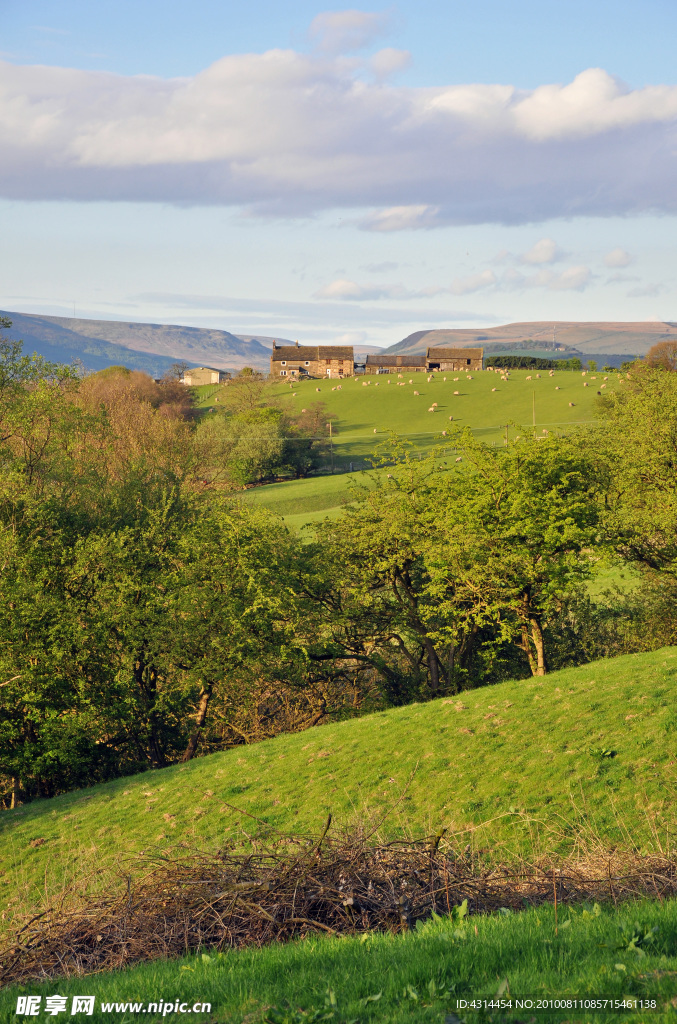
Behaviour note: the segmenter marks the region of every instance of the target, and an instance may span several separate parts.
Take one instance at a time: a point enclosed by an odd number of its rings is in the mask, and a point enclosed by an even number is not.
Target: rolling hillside
[[[249,335],[238,336],[225,331],[182,326],[44,316],[0,310],[0,315],[9,317],[13,324],[7,335],[14,340],[23,340],[25,352],[36,351],[47,359],[69,363],[74,359],[80,359],[88,369],[97,370],[107,366],[120,364],[159,376],[176,361],[184,360],[193,365],[207,365],[234,371],[247,364],[267,372],[269,366],[269,353],[273,339]]]
[[[482,345],[490,351],[498,351],[501,347],[514,348],[516,343],[537,342],[536,348],[553,349],[557,346],[563,350],[579,352],[588,356],[621,355],[632,356],[645,354],[652,345],[664,340],[677,340],[677,324],[669,322],[592,322],[542,321],[516,323],[484,329],[464,329],[422,330],[414,333],[387,349],[387,353],[423,352],[427,346],[446,345],[454,347]]]
[[[677,791],[676,705],[677,693],[677,649],[669,648],[648,654],[629,656],[561,671],[542,678],[509,682],[428,703],[407,706],[274,739],[21,807],[0,815],[0,879],[7,911],[4,925],[60,892],[69,879],[99,885],[119,869],[139,873],[151,852],[170,851],[176,844],[214,849],[266,824],[287,831],[317,831],[331,811],[338,823],[384,818],[380,835],[427,834],[446,826],[461,844],[491,849],[497,857],[571,850],[579,840],[650,848],[674,829]],[[258,825],[234,808],[261,820]]]

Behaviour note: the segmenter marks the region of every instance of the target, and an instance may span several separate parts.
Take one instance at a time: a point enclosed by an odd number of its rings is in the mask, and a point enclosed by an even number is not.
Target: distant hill
[[[652,345],[664,340],[677,340],[677,324],[670,322],[592,322],[542,321],[517,323],[485,329],[454,329],[417,331],[384,351],[391,353],[407,353],[422,352],[429,345],[468,346],[481,345],[490,352],[527,349],[532,350],[559,351],[562,355],[579,353],[592,357],[644,355]]]
[[[98,370],[111,365],[121,364],[159,376],[178,360],[184,360],[192,366],[207,365],[234,371],[246,365],[267,370],[269,366],[269,354],[273,339],[250,335],[238,336],[226,331],[170,325],[47,316],[0,310],[0,315],[9,317],[13,327],[6,333],[12,340],[23,340],[25,352],[35,351],[49,360],[69,363],[78,358],[89,370]]]

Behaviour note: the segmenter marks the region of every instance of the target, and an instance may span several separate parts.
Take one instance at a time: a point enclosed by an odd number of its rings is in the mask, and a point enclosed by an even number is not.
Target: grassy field
[[[551,1021],[652,1024],[674,1020],[677,965],[677,902],[641,903],[619,907],[560,907],[556,929],[552,906],[511,914],[430,921],[415,931],[397,936],[373,934],[360,937],[316,938],[254,950],[232,951],[143,964],[123,972],[9,989],[0,995],[0,1022],[16,1021],[17,995],[38,994],[43,998],[58,993],[69,998],[86,994],[96,998],[92,1020],[114,1020],[119,1024],[162,1020],[163,1014],[148,1010],[148,1004],[185,1004],[197,1022],[304,1024],[330,1020],[335,1024],[440,1024],[446,1018],[449,1023]],[[656,1001],[656,1010],[613,1013],[550,1009],[536,1013],[523,1010],[481,1012],[466,1008],[459,1000],[510,998],[592,999],[602,996],[620,1001],[629,998]],[[120,1009],[104,1012],[101,1004],[117,1004]],[[168,1020],[187,1019],[172,1011]],[[142,1005],[133,1010],[122,1006],[130,1003]]]
[[[385,818],[380,835],[426,835],[447,826],[454,842],[492,849],[496,857],[572,850],[580,840],[598,839],[604,846],[631,843],[648,850],[667,843],[674,827],[677,790],[677,648],[566,669],[541,679],[509,682],[424,704],[413,705],[270,740],[21,807],[0,816],[0,880],[5,928],[17,916],[53,897],[72,881],[95,885],[107,882],[119,870],[141,872],[150,851],[170,851],[177,844],[215,849],[259,825],[232,808],[237,808],[280,830],[319,831],[330,810],[338,824]]]
[[[285,409],[297,411],[321,400],[337,418],[334,422],[335,461],[341,465],[358,462],[370,454],[379,440],[393,430],[425,450],[439,442],[441,431],[447,427],[451,416],[454,423],[469,427],[489,443],[502,442],[506,424],[515,423],[525,428],[532,427],[534,414],[538,433],[544,429],[555,430],[596,419],[595,402],[598,386],[605,382],[608,388],[618,387],[616,375],[595,374],[582,378],[580,373],[559,372],[551,379],[545,371],[539,380],[527,371],[511,371],[510,380],[502,381],[499,375],[485,371],[467,376],[435,375],[429,384],[425,375],[404,375],[399,383],[395,374],[344,379],[341,391],[334,390],[336,381],[305,381],[292,388],[281,383],[273,389]],[[437,403],[436,413],[427,412],[433,402]]]

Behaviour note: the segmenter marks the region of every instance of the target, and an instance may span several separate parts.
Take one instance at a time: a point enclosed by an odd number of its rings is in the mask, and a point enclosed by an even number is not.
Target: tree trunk
[[[536,671],[531,670],[535,676],[544,676],[548,671],[546,658],[543,632],[540,622],[536,617],[531,617],[531,633],[533,642],[536,652]]]
[[[530,640],[527,621],[523,621],[521,625],[522,641],[521,646],[527,656],[532,674],[533,676],[538,675],[538,665],[533,653]]]
[[[14,777],[11,779],[12,787],[10,808],[13,809],[21,805],[21,785],[19,777]]]
[[[188,745],[181,759],[184,763],[193,758],[196,752],[201,732],[205,722],[209,703],[213,689],[213,684],[209,684],[202,688],[198,705],[198,709],[195,721],[195,726],[191,734]]]

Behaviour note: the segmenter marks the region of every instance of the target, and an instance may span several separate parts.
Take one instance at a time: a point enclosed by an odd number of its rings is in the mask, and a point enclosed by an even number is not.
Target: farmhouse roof
[[[453,347],[429,347],[427,350],[427,359],[449,359],[464,358],[479,359],[483,358],[483,348],[454,348]]]
[[[325,359],[353,360],[353,346],[306,346],[292,345],[278,346],[274,344],[272,352],[272,361],[285,361],[304,360],[315,361]]]
[[[425,366],[426,358],[424,355],[389,355],[369,354],[366,358],[366,365],[384,367],[419,366]]]

